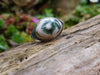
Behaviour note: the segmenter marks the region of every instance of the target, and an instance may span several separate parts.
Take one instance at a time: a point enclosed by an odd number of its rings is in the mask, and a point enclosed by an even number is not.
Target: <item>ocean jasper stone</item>
[[[33,29],[32,33],[31,34],[32,38],[33,38],[43,41],[49,41],[57,37],[58,36],[59,36],[63,29],[64,25],[64,23],[60,20],[56,18],[52,17],[48,17],[46,18],[41,19],[38,23],[37,21],[37,23]]]

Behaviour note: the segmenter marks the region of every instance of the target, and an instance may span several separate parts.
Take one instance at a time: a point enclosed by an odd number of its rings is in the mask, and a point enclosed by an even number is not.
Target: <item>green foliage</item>
[[[22,25],[20,25],[15,27],[19,30],[24,30],[24,26]]]
[[[4,37],[1,35],[0,36],[0,52],[2,52],[6,50],[7,48],[8,50],[8,46],[6,42],[5,41]]]
[[[4,20],[2,19],[0,19],[0,29],[3,29],[5,25]]]
[[[76,7],[73,14],[72,13],[72,17],[68,17],[66,20],[66,23],[65,28],[69,27],[73,25],[75,25],[80,22],[86,20],[95,16],[99,14],[100,14],[100,5],[96,4],[92,5],[85,5],[86,2],[82,2],[85,4],[83,6],[83,4]],[[84,1],[85,0],[83,0],[83,1]]]
[[[46,8],[41,12],[44,12],[40,15],[35,16],[39,19],[47,17],[54,17],[53,10],[50,8]]]
[[[6,32],[5,30],[5,35],[8,39],[9,38],[14,35],[19,33],[18,32],[18,31],[14,25],[10,25],[9,27],[8,25]]]
[[[7,48],[1,45],[0,46],[0,53],[5,51]]]
[[[98,5],[95,5],[91,6],[77,6],[74,13],[74,16],[76,16],[80,18],[84,17],[85,15],[89,14],[90,15],[89,19],[90,18],[99,14],[100,12],[100,6]]]
[[[46,5],[44,4],[48,2],[49,5],[51,1],[50,0],[48,1],[39,0],[39,1],[38,5],[40,2],[40,4],[39,7],[34,6],[33,2],[32,5],[26,5],[25,7],[23,6],[17,5],[14,1],[10,0],[12,1],[8,1],[4,0],[6,1],[0,1],[0,9],[3,11],[0,11],[0,15],[1,13],[0,17],[3,19],[0,19],[0,29],[2,29],[2,31],[0,33],[2,33],[3,36],[0,36],[1,41],[0,42],[0,52],[1,52],[9,48],[10,47],[16,46],[16,45],[28,42],[33,41],[35,40],[33,39],[32,39],[30,35],[32,31],[32,30],[36,23],[34,22],[33,22],[31,14],[32,15],[37,16],[33,14],[40,13],[42,14],[38,14],[37,17],[39,19],[47,17],[54,17],[53,10],[54,9],[48,8],[48,6],[45,7],[47,8],[43,9],[45,10],[39,11],[41,7],[40,6],[41,5]],[[37,8],[36,9],[37,11],[34,12],[33,6]],[[16,43],[18,44],[14,45],[12,44]],[[29,16],[28,14],[29,12]]]
[[[5,36],[9,39],[10,39],[19,44],[23,43],[23,35],[22,37],[19,31],[18,31],[14,25],[10,25],[5,32]]]
[[[50,9],[46,8],[42,11],[45,12],[43,14],[47,17],[53,17],[54,16],[53,11],[53,10],[49,8]]]
[[[17,15],[15,18],[16,18],[16,21],[20,21],[20,19]]]
[[[23,33],[22,31],[21,36],[23,36],[23,41],[24,39],[23,43],[34,41],[34,39],[32,39],[30,35],[29,35],[24,32]]]
[[[19,44],[22,44],[24,40],[23,41],[23,36],[20,35],[20,34],[16,34],[12,36],[11,39],[15,42]]]
[[[82,5],[86,5],[87,4],[87,0],[80,0],[80,4]]]
[[[10,18],[14,16],[12,13],[3,13],[2,16],[5,20],[6,19],[10,17]]]
[[[74,25],[78,23],[80,19],[77,17],[68,17],[66,23],[64,27],[65,30],[66,28]],[[68,25],[69,25],[70,26],[68,26]]]

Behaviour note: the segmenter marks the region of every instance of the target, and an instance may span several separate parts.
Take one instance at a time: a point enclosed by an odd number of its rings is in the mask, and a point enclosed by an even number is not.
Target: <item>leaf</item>
[[[1,44],[0,46],[0,53],[6,50],[7,48],[2,46]]]
[[[4,37],[0,35],[0,42],[4,41]]]
[[[3,29],[5,25],[4,20],[2,19],[0,19],[0,29]]]
[[[86,5],[87,4],[87,0],[80,0],[80,4],[82,5]]]
[[[2,52],[9,48],[6,42],[4,37],[1,35],[0,36],[0,52]]]
[[[54,17],[53,10],[50,8],[46,8],[42,11],[44,12],[40,15],[36,15],[37,18],[39,19],[47,17]]]
[[[14,25],[9,25],[11,26],[8,26],[7,30],[5,31],[5,35],[8,39],[9,38],[14,35],[17,34],[18,34],[18,30],[16,29]]]
[[[19,44],[22,44],[24,40],[23,41],[23,36],[20,35],[20,34],[16,34],[12,36],[11,39],[15,42]]]

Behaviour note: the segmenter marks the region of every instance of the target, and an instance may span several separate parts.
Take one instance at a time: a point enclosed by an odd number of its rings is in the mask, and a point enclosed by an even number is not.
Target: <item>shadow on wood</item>
[[[45,43],[41,43],[37,42],[33,43],[33,42],[25,44],[22,45],[12,49],[0,54],[0,75],[99,75],[100,73],[100,15],[97,16],[87,21],[80,23],[79,24],[65,30],[63,32],[58,38],[50,42]]]

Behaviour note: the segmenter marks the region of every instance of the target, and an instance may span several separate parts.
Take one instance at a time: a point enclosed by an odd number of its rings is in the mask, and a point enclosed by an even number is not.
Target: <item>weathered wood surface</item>
[[[38,42],[25,44],[0,54],[0,75],[100,75],[100,15],[99,15],[85,22],[83,22],[77,25],[67,29],[63,31],[63,32],[60,37],[59,36],[56,40],[50,41],[52,42],[42,43]]]

